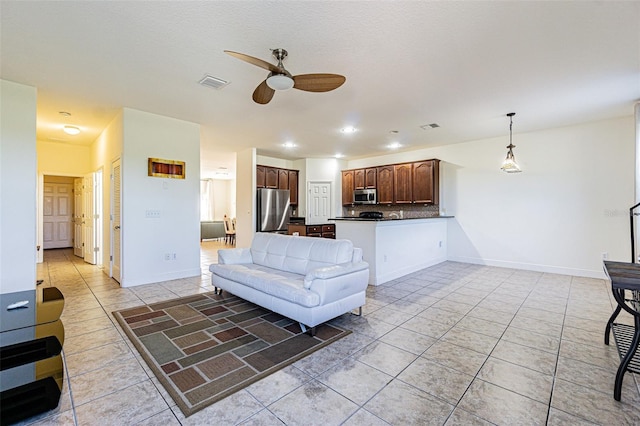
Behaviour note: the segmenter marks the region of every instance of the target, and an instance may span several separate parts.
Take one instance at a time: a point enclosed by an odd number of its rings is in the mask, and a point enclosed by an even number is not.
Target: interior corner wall
[[[619,118],[528,133],[514,133],[515,155],[524,172],[517,174],[506,174],[499,169],[506,152],[506,137],[500,137],[348,162],[350,169],[399,162],[436,158],[441,160],[441,192],[446,204],[440,205],[445,214],[456,216],[448,222],[448,260],[582,276],[603,278],[602,265],[603,256],[619,261],[629,261],[630,249],[628,209],[634,203],[635,161],[635,137],[633,116]]]
[[[200,129],[198,124],[126,108],[123,111],[123,121],[122,188],[121,226],[122,238],[122,274],[121,285],[125,287],[200,275],[200,210],[199,205],[200,183]],[[148,176],[148,158],[185,161],[185,179],[164,178]]]
[[[111,240],[110,224],[111,204],[111,167],[114,160],[121,159],[124,141],[123,116],[123,112],[121,109],[91,146],[92,171],[103,169],[102,178],[102,203],[101,222],[103,239],[102,260],[102,264],[105,267],[104,272],[110,275],[109,264],[110,266]]]
[[[255,148],[250,148],[237,153],[236,174],[236,247],[250,247],[256,230],[256,152]]]
[[[4,294],[32,290],[36,288],[36,202],[37,184],[36,127],[36,103],[37,93],[35,88],[0,79],[0,265],[0,293]]]

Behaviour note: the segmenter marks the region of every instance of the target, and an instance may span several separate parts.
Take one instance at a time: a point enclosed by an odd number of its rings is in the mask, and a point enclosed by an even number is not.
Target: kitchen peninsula
[[[363,251],[363,259],[369,263],[370,276],[369,285],[379,285],[413,272],[445,261],[447,256],[447,219],[454,216],[433,216],[435,217],[394,219],[388,217],[375,219],[350,217],[342,217],[329,219],[336,222],[336,239],[350,239],[356,247],[360,247]]]

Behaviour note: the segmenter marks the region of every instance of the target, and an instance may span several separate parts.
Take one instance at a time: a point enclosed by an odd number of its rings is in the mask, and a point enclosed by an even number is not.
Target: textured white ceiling
[[[327,157],[340,153],[353,158],[385,153],[387,143],[396,140],[409,150],[508,134],[506,113],[515,111],[513,134],[632,114],[634,101],[640,100],[640,2],[571,2],[301,1],[195,1],[53,2],[1,0],[0,5],[1,78],[38,87],[38,139],[85,143],[93,141],[121,107],[133,108],[201,124],[203,176],[234,161],[231,152],[255,145],[262,154],[286,158]],[[346,75],[346,84],[331,93],[312,93],[295,90],[277,92],[269,105],[258,105],[250,99],[254,89],[268,72],[222,53],[227,48],[272,62],[269,49],[280,47],[290,52],[284,66],[293,74],[324,72]],[[223,90],[214,90],[197,84],[206,73],[232,82]],[[64,123],[79,125],[84,132],[74,138],[60,131]],[[360,130],[352,135],[341,135],[339,129],[352,124]],[[289,139],[298,146],[286,152],[280,145]],[[437,122],[441,128],[424,130],[418,126]],[[73,113],[69,119],[59,116],[59,110]]]

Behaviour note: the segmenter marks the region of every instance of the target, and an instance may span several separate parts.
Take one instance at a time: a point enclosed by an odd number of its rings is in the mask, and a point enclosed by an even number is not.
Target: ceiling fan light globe
[[[294,80],[290,77],[286,75],[278,74],[280,75],[272,75],[267,78],[266,82],[269,87],[274,90],[286,90],[291,89],[294,85]]]

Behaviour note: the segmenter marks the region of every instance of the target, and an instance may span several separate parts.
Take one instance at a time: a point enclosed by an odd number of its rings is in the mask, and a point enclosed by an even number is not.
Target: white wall
[[[122,159],[122,287],[200,275],[199,222],[200,151],[199,125],[171,118],[125,108],[123,112],[124,144]],[[157,178],[148,176],[148,157],[185,161],[186,179]],[[160,218],[145,218],[147,209],[160,211]],[[175,255],[175,259],[165,260],[166,254]]]
[[[632,116],[610,120],[523,134],[514,133],[515,155],[523,170],[521,174],[505,174],[499,168],[506,153],[507,137],[503,137],[352,161],[348,162],[349,169],[384,164],[433,158],[441,158],[441,211],[455,216],[448,225],[448,256],[450,260],[585,276],[602,277],[602,256],[605,252],[611,260],[629,261],[630,253],[628,208],[634,203],[635,151],[634,120]]]
[[[43,141],[37,141],[37,147],[38,169],[39,174],[81,177],[88,173],[92,172],[91,147],[87,146],[73,145],[66,143]]]
[[[236,176],[236,214],[237,221],[236,226],[236,247],[250,247],[253,236],[256,231],[256,164],[256,151],[254,147],[237,153]]]
[[[256,155],[256,165],[261,165],[280,168],[289,169],[295,169],[294,165],[294,161],[290,160],[272,157],[261,155]]]
[[[92,170],[103,169],[103,182],[101,222],[103,239],[102,260],[102,264],[108,267],[110,264],[111,242],[110,222],[111,202],[111,172],[112,162],[121,157],[124,141],[123,111],[120,111],[91,146]],[[109,268],[104,271],[109,275],[110,273]]]
[[[35,289],[36,273],[36,117],[36,88],[2,80],[0,80],[0,293],[4,294]]]

